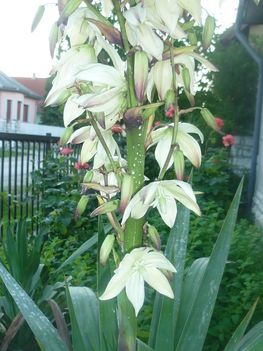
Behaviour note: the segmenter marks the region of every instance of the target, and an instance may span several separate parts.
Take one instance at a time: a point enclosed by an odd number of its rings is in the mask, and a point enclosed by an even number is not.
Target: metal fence
[[[35,170],[40,168],[43,160],[50,149],[52,145],[56,144],[59,138],[48,135],[45,136],[7,133],[0,133],[0,192],[0,219],[1,223],[8,221],[26,217],[33,218],[35,213],[39,210],[39,198],[40,194],[36,194],[34,187],[34,181],[31,177],[31,173]]]

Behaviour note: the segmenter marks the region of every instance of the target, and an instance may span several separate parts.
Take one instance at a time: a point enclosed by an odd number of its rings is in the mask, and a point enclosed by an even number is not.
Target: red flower
[[[170,105],[170,106],[165,112],[165,117],[172,118],[174,117],[174,114],[175,110],[174,105]]]
[[[155,124],[155,126],[160,126],[161,124],[161,122],[160,121],[156,121]]]
[[[90,166],[86,163],[82,164],[80,160],[78,161],[74,164],[74,168],[77,170],[84,169],[88,169],[89,167]]]
[[[219,131],[220,130],[221,130],[224,125],[224,121],[220,118],[215,118],[215,121],[217,125]]]
[[[116,123],[116,124],[113,125],[111,129],[113,133],[120,134],[122,134],[123,130],[121,126],[121,125]]]
[[[228,147],[235,144],[235,140],[233,136],[230,134],[226,135],[222,138],[223,145],[226,147]]]
[[[60,150],[60,153],[63,155],[68,155],[73,153],[73,150],[68,148],[62,148],[64,149]]]

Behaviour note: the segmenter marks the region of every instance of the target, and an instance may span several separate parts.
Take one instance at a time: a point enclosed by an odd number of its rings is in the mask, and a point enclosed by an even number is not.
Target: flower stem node
[[[100,262],[104,267],[112,250],[114,244],[115,238],[116,237],[112,234],[108,235],[107,235],[102,244],[100,250]]]
[[[139,127],[143,124],[142,115],[142,109],[138,107],[136,107],[128,109],[124,115],[124,120],[127,130],[131,130]]]
[[[125,255],[118,268],[114,271],[114,275],[108,284],[104,293],[100,296],[100,300],[107,300],[116,297],[123,289],[125,286],[127,296],[134,308],[136,316],[137,316],[144,302],[144,281],[160,293],[170,298],[174,298],[174,294],[166,277],[161,270],[163,269],[175,273],[176,269],[163,254],[163,253],[155,251],[149,248],[140,247],[132,250],[131,252]]]

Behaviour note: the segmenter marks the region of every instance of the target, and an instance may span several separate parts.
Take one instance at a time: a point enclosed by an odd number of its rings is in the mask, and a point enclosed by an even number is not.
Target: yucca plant
[[[237,215],[242,187],[241,182],[210,257],[197,259],[184,275],[189,226],[189,211],[202,215],[190,182],[185,181],[184,168],[185,157],[198,169],[201,164],[201,149],[197,141],[191,134],[195,134],[203,143],[203,134],[198,128],[187,122],[187,115],[195,110],[200,110],[200,115],[210,127],[219,132],[220,127],[210,111],[204,107],[195,107],[195,66],[196,60],[214,72],[218,70],[201,55],[211,42],[216,22],[208,15],[204,26],[201,46],[197,42],[195,34],[196,25],[202,25],[202,12],[199,0],[166,0],[122,1],[115,0],[95,1],[68,0],[58,2],[59,18],[52,28],[50,36],[50,50],[53,55],[57,45],[68,48],[54,67],[55,79],[46,100],[46,105],[57,105],[65,103],[64,112],[65,131],[61,139],[61,148],[69,142],[73,144],[83,143],[81,154],[81,164],[93,161],[93,168],[86,173],[82,186],[82,195],[76,210],[76,218],[82,215],[90,197],[98,197],[98,206],[90,216],[106,215],[110,225],[110,231],[106,234],[100,218],[98,232],[61,266],[67,264],[75,257],[96,243],[98,247],[97,293],[86,287],[67,287],[67,301],[71,324],[71,341],[69,338],[65,322],[57,306],[53,306],[57,323],[57,331],[4,267],[0,265],[0,274],[6,286],[37,339],[41,349],[47,351],[122,350],[133,351],[156,350],[181,351],[202,350],[227,258]],[[227,345],[226,350],[261,350],[263,341],[262,323],[243,336],[254,309],[254,305]],[[146,344],[137,338],[137,317],[144,302],[144,286],[145,282],[157,291],[154,303],[149,339]],[[153,146],[160,171],[157,179],[145,185],[144,163],[146,151]],[[151,225],[150,208],[156,208],[164,222],[171,231],[163,254],[158,231]],[[126,136],[127,157],[122,154],[113,136],[117,129]],[[153,123],[157,109],[171,119],[171,123]],[[179,99],[182,92],[187,96],[190,104],[189,108],[179,110]],[[40,7],[33,24],[33,30],[43,15],[43,7]],[[166,171],[174,165],[174,179],[165,179]],[[114,263],[109,264],[109,257],[112,252]],[[118,22],[112,26],[112,18]]]

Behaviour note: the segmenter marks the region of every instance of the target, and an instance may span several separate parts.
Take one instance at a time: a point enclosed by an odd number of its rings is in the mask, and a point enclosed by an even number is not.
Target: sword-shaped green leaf
[[[174,299],[169,299],[159,294],[156,294],[152,321],[150,333],[149,344],[156,351],[160,351],[164,350],[169,351],[173,351],[174,347],[174,338],[178,316],[178,314],[181,298],[181,291],[184,272],[185,259],[187,246],[189,227],[189,221],[190,211],[186,208],[179,205],[177,217],[174,227],[173,227],[169,236],[166,248],[166,256],[175,267],[177,271],[174,276],[171,286],[174,293]]]
[[[228,255],[237,216],[243,182],[243,179],[238,188],[235,196],[228,212],[217,240],[211,255],[206,269],[188,318],[186,321],[176,348],[176,351],[201,351],[204,343],[214,307]]]
[[[57,331],[47,318],[39,309],[34,302],[26,293],[9,273],[0,262],[0,276],[9,292],[12,297],[17,305],[32,331],[37,339],[43,350],[54,351],[68,351],[68,349],[60,337]]]
[[[235,331],[225,348],[224,351],[237,351],[238,349],[238,345],[241,340],[242,339],[250,321],[254,313],[256,306],[258,302],[258,299],[257,299],[248,312],[245,317],[241,322],[237,329]]]
[[[100,347],[100,351],[106,351],[117,350],[118,337],[118,333],[117,316],[116,317],[117,310],[116,303],[116,299],[109,300],[104,300],[106,301],[99,300],[99,315]],[[101,266],[99,258],[100,248],[103,242],[105,237],[104,228],[101,216],[99,216],[98,221],[98,239],[97,262],[97,284],[98,296],[102,295],[105,290],[107,285],[111,278],[111,271],[110,267],[109,260],[106,262],[105,266]]]
[[[263,321],[259,323],[250,330],[243,338],[238,346],[237,351],[262,351],[263,349]]]

